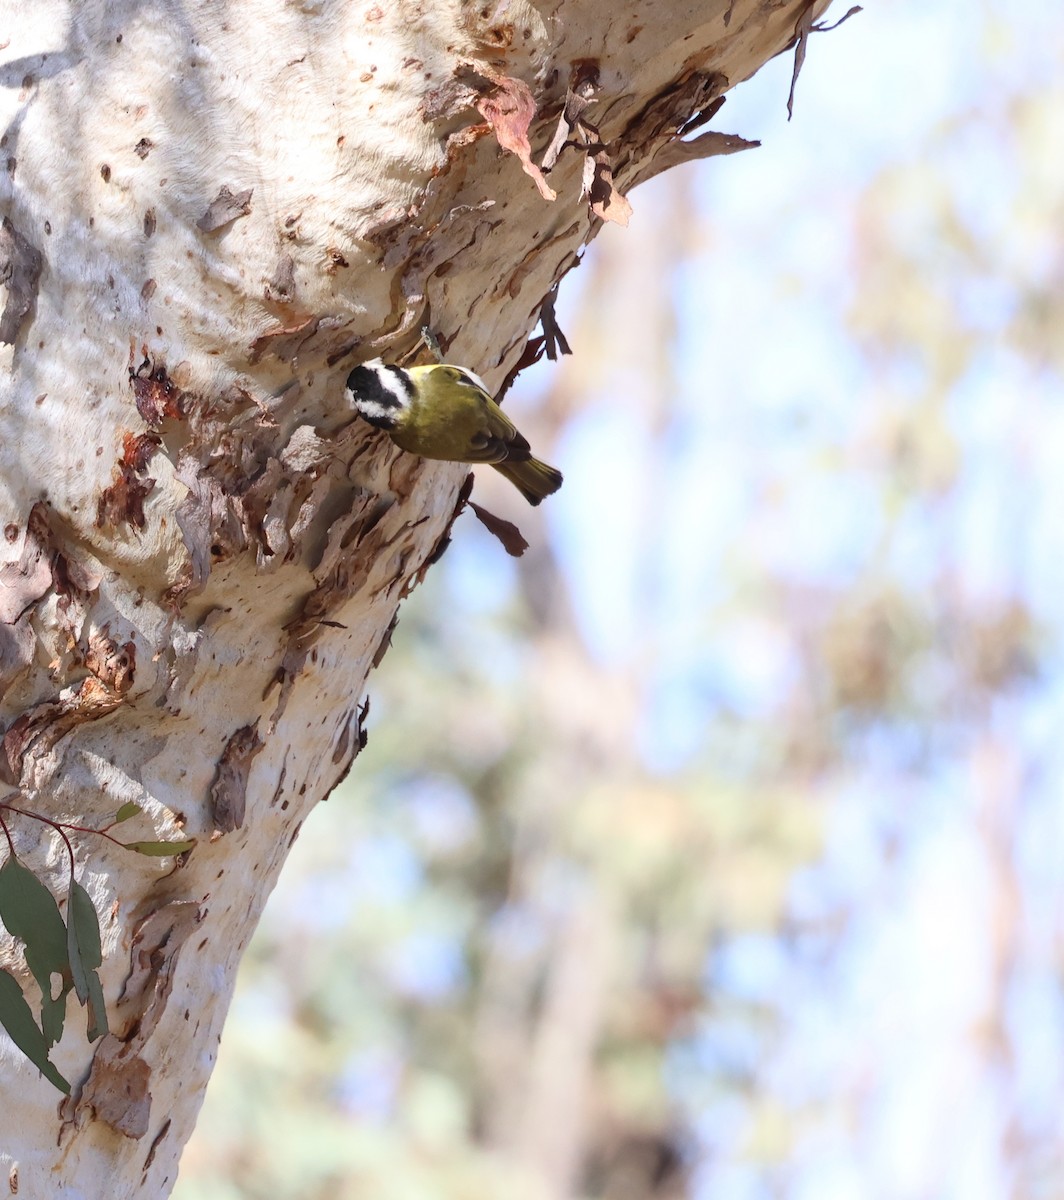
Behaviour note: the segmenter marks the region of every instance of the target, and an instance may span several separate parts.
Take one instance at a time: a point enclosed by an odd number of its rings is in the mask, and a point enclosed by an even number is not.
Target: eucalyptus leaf
[[[72,881],[68,904],[67,942],[72,976],[78,999],[88,1007],[88,1037],[91,1042],[109,1031],[101,984],[95,971],[102,965],[102,946],[97,912],[87,891],[79,882]]]
[[[71,1086],[48,1059],[48,1043],[42,1030],[38,1027],[17,981],[8,971],[0,968],[0,1023],[6,1031],[14,1044],[42,1073],[53,1085],[65,1094],[69,1094]]]
[[[87,978],[89,993],[87,1004],[87,1037],[90,1042],[104,1036],[109,1032],[109,1028],[104,995],[101,982],[96,971],[90,971]]]
[[[143,810],[141,806],[135,802],[130,801],[123,804],[116,813],[113,819],[113,824],[118,824],[128,820],[140,814]]]
[[[138,841],[121,844],[126,848],[146,856],[174,856],[182,854],[192,849],[195,844],[194,840],[184,840],[180,841]]]
[[[42,997],[41,1014],[42,1029],[49,1046],[58,1043],[62,1037],[66,1013],[66,999],[73,986],[72,978],[68,972],[59,995],[54,998],[48,996]]]
[[[46,1041],[50,1045],[61,1039],[65,1015],[66,994],[69,990],[70,968],[65,925],[54,896],[36,875],[11,854],[0,870],[0,919],[11,935],[23,940],[26,962],[40,989],[42,997],[41,1008],[42,1027]],[[66,984],[57,998],[52,995],[52,976],[59,974]]]
[[[91,899],[83,886],[76,881],[72,881],[68,905],[67,944],[74,985],[79,1001],[84,1005],[89,999],[88,973],[98,968],[102,962],[102,948],[97,913]]]

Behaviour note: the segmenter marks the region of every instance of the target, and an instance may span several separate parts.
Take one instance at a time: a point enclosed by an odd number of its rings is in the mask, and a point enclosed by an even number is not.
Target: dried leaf
[[[508,554],[513,557],[521,557],[528,547],[528,542],[513,523],[498,517],[474,502],[470,500],[468,505],[486,529],[498,539]]]
[[[55,1087],[65,1094],[70,1094],[70,1085],[48,1059],[48,1045],[44,1033],[37,1025],[16,979],[6,969],[0,969],[0,1022],[12,1041]]]
[[[517,156],[525,172],[532,178],[543,197],[551,201],[556,200],[556,194],[547,183],[542,171],[532,162],[527,130],[536,111],[535,101],[529,88],[522,80],[506,76],[492,75],[497,88],[492,95],[478,99],[477,108],[490,124],[501,147]]]

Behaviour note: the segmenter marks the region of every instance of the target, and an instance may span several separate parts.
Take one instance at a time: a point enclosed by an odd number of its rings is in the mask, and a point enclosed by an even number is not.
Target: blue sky
[[[673,281],[680,324],[674,347],[674,391],[654,512],[668,514],[646,539],[639,485],[618,496],[617,479],[639,480],[647,464],[647,430],[632,403],[617,403],[616,378],[640,379],[639,347],[621,337],[603,395],[566,429],[559,456],[567,482],[548,515],[590,649],[606,667],[653,643],[658,670],[647,711],[646,761],[670,771],[697,755],[719,707],[766,719],[796,670],[786,633],[755,610],[735,614],[719,637],[705,639],[706,610],[736,602],[735,583],[723,566],[739,539],[765,569],[808,586],[855,586],[886,542],[886,564],[919,598],[949,563],[966,597],[993,602],[1019,592],[1046,624],[1046,652],[1038,685],[996,706],[960,746],[912,772],[902,736],[882,735],[828,800],[826,854],[793,882],[792,909],[798,921],[845,909],[846,935],[810,962],[766,937],[739,938],[711,965],[717,985],[782,1007],[787,1032],[760,1080],[761,1098],[820,1112],[778,1171],[743,1159],[748,1126],[715,1109],[704,1112],[707,1161],[700,1173],[700,1196],[997,1200],[1009,1195],[1058,1195],[1038,1162],[1061,1160],[1056,1118],[1064,1095],[1064,1007],[1056,974],[1064,832],[1059,741],[1064,693],[1058,659],[1064,442],[1057,376],[1033,371],[998,335],[1018,303],[1016,279],[1040,283],[1060,254],[1039,221],[1019,221],[1029,181],[1015,165],[1002,119],[1012,98],[1060,74],[1063,26],[1059,12],[1038,4],[879,3],[811,43],[790,125],[785,110],[791,60],[780,58],[730,95],[714,126],[763,141],[761,149],[701,165],[692,191],[703,222],[700,241]],[[885,402],[904,412],[928,386],[920,368],[873,376],[844,319],[853,286],[854,208],[870,181],[897,171],[891,219],[903,247],[924,262],[930,286],[985,343],[943,401],[944,442],[955,439],[964,468],[930,503],[885,515],[881,487],[851,448],[870,438]],[[1004,985],[1005,1048],[999,1060],[977,1033],[999,1000],[993,933],[1006,884],[993,857],[1004,844],[1019,883],[1019,954]],[[915,166],[937,165],[985,262],[980,274],[959,267],[935,231],[938,197]],[[1026,131],[1045,151],[1040,183],[1050,198],[1064,193],[1064,122]],[[601,238],[622,241],[644,222],[666,220],[673,196],[667,178],[634,193],[632,230],[606,229]],[[742,1032],[716,1030],[703,1047],[710,1057]],[[837,454],[837,468],[811,472],[810,459]],[[783,490],[779,505],[761,502],[767,485]],[[1008,1140],[1030,1136],[1029,1162]],[[986,821],[1004,821],[1004,836],[987,838]]]

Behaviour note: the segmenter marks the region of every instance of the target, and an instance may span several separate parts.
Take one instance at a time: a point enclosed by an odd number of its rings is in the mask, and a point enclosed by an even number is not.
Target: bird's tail
[[[495,468],[515,485],[530,504],[534,506],[539,504],[543,498],[557,491],[562,485],[563,477],[560,471],[534,458],[530,458],[522,461],[505,461],[492,464]]]

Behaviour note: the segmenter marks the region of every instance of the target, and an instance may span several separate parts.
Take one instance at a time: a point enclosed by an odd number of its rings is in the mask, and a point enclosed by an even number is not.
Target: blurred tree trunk
[[[496,387],[517,363],[544,298],[606,219],[626,221],[629,188],[672,164],[738,147],[720,134],[681,140],[691,122],[702,125],[723,92],[786,47],[825,5],[716,0],[697,10],[671,4],[400,2],[195,4],[4,2],[0,283],[0,368],[3,372],[0,670],[3,802],[75,825],[98,829],[130,800],[141,806],[126,840],[190,836],[197,845],[183,860],[139,858],[90,833],[70,832],[78,871],[100,914],[111,1034],[90,1048],[69,1030],[52,1058],[75,1087],[57,1116],[55,1090],[14,1050],[5,1052],[0,1103],[9,1115],[0,1149],[11,1191],[25,1197],[167,1195],[206,1087],[240,956],[302,820],[347,771],[362,741],[360,698],[400,603],[444,543],[465,469],[406,457],[344,409],[342,384],[353,361],[413,354],[424,323],[436,330],[449,359],[470,365]],[[68,860],[47,826],[5,810],[17,853],[62,898]],[[536,166],[558,129],[568,140],[547,180]]]

